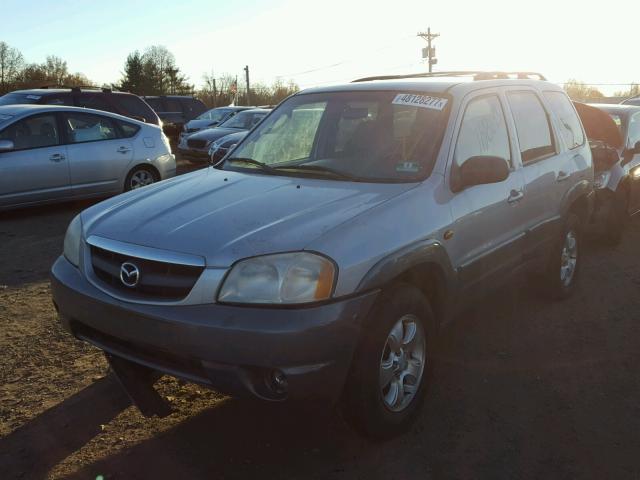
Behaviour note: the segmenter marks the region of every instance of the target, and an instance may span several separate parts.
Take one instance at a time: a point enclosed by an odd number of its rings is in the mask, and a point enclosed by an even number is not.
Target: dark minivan
[[[160,118],[144,100],[136,95],[130,93],[113,91],[107,88],[85,88],[73,87],[71,88],[43,88],[13,91],[0,97],[0,105],[27,104],[54,105],[75,106],[95,109],[115,113],[148,123],[160,125]]]
[[[205,104],[198,99],[190,96],[169,95],[165,96],[146,96],[142,98],[149,104],[158,115],[162,121],[163,125],[163,129],[168,136],[176,139],[186,123],[208,110]]]

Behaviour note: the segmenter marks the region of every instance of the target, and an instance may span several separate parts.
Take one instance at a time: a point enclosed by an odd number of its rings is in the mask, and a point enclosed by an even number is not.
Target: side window
[[[470,158],[476,156],[493,156],[503,158],[512,166],[509,136],[503,111],[499,98],[494,95],[477,98],[469,102],[465,110],[454,152],[454,164],[458,167],[462,165]]]
[[[137,119],[145,119],[153,118],[153,113],[147,104],[146,104],[137,96],[125,94],[113,94],[111,97],[111,101],[117,105],[121,111],[123,115],[131,117],[137,117]]]
[[[55,115],[37,115],[19,121],[9,126],[0,133],[0,139],[13,141],[15,150],[22,150],[54,146],[60,143],[60,135],[57,126]]]
[[[69,94],[62,94],[56,95],[46,96],[43,103],[49,105],[58,105],[73,106],[73,97]]]
[[[160,98],[154,97],[156,98],[145,98],[145,102],[156,112],[160,112],[164,110],[163,109],[162,103]]]
[[[169,112],[177,112],[182,113],[182,108],[180,103],[177,99],[167,98],[165,100],[166,107],[166,111]]]
[[[628,132],[628,139],[629,147],[633,148],[636,143],[640,141],[640,113],[637,113],[630,118]]]
[[[124,139],[125,138],[130,138],[136,135],[140,128],[138,125],[133,124],[126,122],[120,121],[116,121],[119,126],[123,134]]]
[[[109,104],[107,100],[102,98],[98,95],[92,94],[79,94],[76,98],[76,102],[77,106],[99,110],[104,111],[108,111],[112,112],[114,111],[113,107]]]
[[[582,125],[571,102],[565,94],[561,92],[544,92],[544,95],[550,106],[553,112],[559,120],[561,127],[561,133],[568,148],[572,149],[583,145],[585,140]]]
[[[509,103],[514,119],[518,138],[520,146],[520,151],[523,164],[528,163],[556,153],[554,138],[546,111],[535,93],[527,91],[521,92],[509,92],[507,95]]]
[[[65,125],[67,133],[67,137],[70,143],[81,143],[98,141],[115,139],[118,137],[116,128],[114,123],[111,119],[97,115],[81,113],[70,113],[65,113]]]

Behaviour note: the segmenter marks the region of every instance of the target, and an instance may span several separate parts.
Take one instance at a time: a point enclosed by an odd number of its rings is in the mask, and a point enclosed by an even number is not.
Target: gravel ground
[[[449,478],[640,479],[640,329],[637,316],[640,311],[640,257],[635,255],[640,239],[640,221],[633,222],[621,246],[608,249],[592,241],[586,248],[580,287],[570,300],[551,304],[537,297],[525,282],[516,282],[477,305],[443,333],[433,386],[423,414],[410,433],[386,443],[372,443],[355,435],[339,417],[282,405],[267,405],[226,398],[197,386],[164,377],[158,388],[174,407],[174,413],[162,420],[141,417],[109,375],[101,352],[75,340],[60,329],[52,307],[47,277],[49,267],[61,250],[66,225],[88,202],[12,212],[0,217],[0,389],[0,479],[26,478],[121,479],[307,478],[328,479],[445,479]]]

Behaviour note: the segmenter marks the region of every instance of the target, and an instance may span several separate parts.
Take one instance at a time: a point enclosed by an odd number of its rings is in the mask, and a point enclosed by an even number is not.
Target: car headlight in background
[[[80,252],[82,233],[82,222],[80,214],[77,214],[70,223],[67,229],[64,240],[64,255],[67,260],[75,266],[78,267],[80,262]]]
[[[608,171],[604,171],[595,175],[594,180],[594,187],[598,189],[605,188],[608,183],[610,176],[610,172]]]
[[[213,155],[216,152],[220,145],[218,142],[213,142],[212,144],[211,142],[208,152],[209,156]]]
[[[307,252],[288,253],[267,255],[243,260],[234,265],[224,281],[218,296],[218,301],[230,303],[275,304],[300,304],[321,301],[330,298],[334,285],[336,273],[336,267],[332,261],[318,254]]]

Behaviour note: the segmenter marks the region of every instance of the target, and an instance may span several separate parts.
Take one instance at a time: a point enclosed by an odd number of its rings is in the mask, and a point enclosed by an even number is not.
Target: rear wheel
[[[363,337],[355,355],[343,397],[343,406],[347,418],[357,430],[366,435],[381,439],[390,437],[408,429],[419,412],[431,378],[432,367],[428,326],[433,324],[432,312],[424,295],[412,285],[401,283],[388,290],[377,303],[364,327]]]
[[[137,166],[130,171],[125,181],[125,191],[134,190],[154,183],[159,181],[159,176],[156,171],[149,167],[145,166]]]
[[[580,220],[576,214],[570,213],[565,224],[560,237],[554,245],[549,261],[546,272],[542,278],[543,286],[548,296],[554,299],[563,299],[568,297],[572,292],[578,279],[581,264],[580,259],[582,244],[582,238]]]

